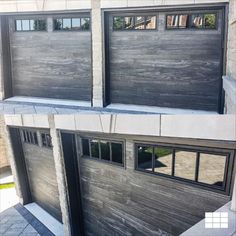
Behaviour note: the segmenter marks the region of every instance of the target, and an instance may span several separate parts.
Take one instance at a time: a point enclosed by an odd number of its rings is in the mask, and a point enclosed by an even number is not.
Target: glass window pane
[[[188,20],[188,15],[179,15],[179,28],[187,28]]]
[[[134,25],[134,17],[124,17],[124,29],[133,29]]]
[[[87,139],[82,139],[82,145],[83,155],[86,156],[90,156],[89,147],[89,140]]]
[[[22,30],[26,31],[30,30],[29,25],[29,20],[22,20]]]
[[[134,28],[137,29],[145,29],[145,17],[143,16],[137,16],[139,17],[135,17],[135,24]]]
[[[16,29],[17,31],[21,31],[22,29],[21,24],[21,20],[16,20]]]
[[[47,145],[46,136],[44,133],[42,134],[41,135],[42,141],[42,145],[45,146]]]
[[[34,132],[34,143],[38,145],[38,141],[37,134],[38,133]]]
[[[81,18],[81,29],[85,30],[89,30],[90,28],[90,18]]]
[[[122,146],[122,144],[118,143],[111,143],[112,155],[112,162],[114,162],[122,164],[123,162]]]
[[[70,18],[67,18],[63,19],[63,28],[64,30],[68,30],[71,29],[71,19]]]
[[[216,28],[216,15],[214,14],[205,14],[204,17],[204,27],[207,28],[212,29]]]
[[[123,29],[123,24],[124,18],[122,17],[114,17],[113,20],[113,29],[115,30],[119,30]]]
[[[81,25],[80,22],[80,18],[72,18],[72,29],[77,30],[79,30]]]
[[[159,173],[168,174],[166,175],[171,175],[172,171],[172,149],[165,148],[161,147],[157,147],[155,148],[154,149],[154,171]]]
[[[226,160],[226,156],[217,155],[200,153],[199,171],[198,180],[200,182],[208,184],[215,185],[222,187],[223,186],[224,174]]]
[[[147,16],[146,21],[146,29],[156,29],[156,16]]]
[[[54,22],[54,29],[57,30],[61,30],[62,28],[62,19],[55,19]]]
[[[46,30],[46,21],[44,20],[35,20],[34,24],[35,24],[34,28],[36,29],[34,30],[42,30],[40,31]]]
[[[46,137],[47,147],[52,147],[52,143],[50,134],[46,134]]]
[[[99,145],[98,140],[92,140],[90,141],[91,145],[91,156],[95,158],[99,158]]]
[[[34,20],[30,20],[30,30],[35,30],[35,21]]]
[[[202,28],[203,24],[203,16],[200,14],[194,14],[193,16],[192,14],[191,27],[194,28]]]
[[[106,141],[100,141],[101,155],[101,159],[110,161],[110,143]]]
[[[152,157],[153,147],[138,146],[138,168],[140,169],[149,170],[147,171],[152,171]]]
[[[175,155],[175,176],[191,180],[195,180],[195,172],[196,158],[196,154],[195,152],[181,151],[176,150]]]
[[[180,16],[176,15],[168,15],[167,18],[167,28],[178,28],[178,17]]]

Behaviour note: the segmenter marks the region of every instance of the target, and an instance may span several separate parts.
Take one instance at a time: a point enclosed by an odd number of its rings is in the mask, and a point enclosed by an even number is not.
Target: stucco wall
[[[9,166],[9,162],[7,158],[6,150],[6,146],[5,139],[4,140],[5,135],[3,134],[4,130],[3,132],[3,126],[4,122],[2,121],[4,121],[2,116],[0,116],[0,169],[4,167]]]

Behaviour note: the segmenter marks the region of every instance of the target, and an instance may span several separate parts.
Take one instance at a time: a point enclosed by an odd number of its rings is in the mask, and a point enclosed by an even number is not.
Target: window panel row
[[[113,18],[113,30],[139,30],[152,29],[156,29],[156,16],[117,16]]]
[[[66,18],[54,19],[54,30],[89,30],[90,28],[90,18],[88,17],[85,17],[81,18]]]
[[[166,20],[166,28],[169,29],[188,29],[190,28],[195,29],[216,29],[217,27],[217,19],[216,14],[212,14],[207,13],[209,14],[175,14],[167,15]]]
[[[81,139],[82,149],[82,153],[83,157],[95,158],[95,159],[107,161],[111,163],[122,165],[124,164],[123,151],[123,143],[119,142],[111,141],[96,139],[91,139],[83,138]]]
[[[51,137],[49,133],[45,133],[41,132],[40,133],[38,136],[37,131],[23,130],[22,131],[23,142],[26,143],[35,145],[39,146],[39,137],[41,140],[42,147],[52,148],[52,142]]]
[[[169,147],[152,146],[138,145],[136,152],[137,153],[136,160],[136,169],[154,173],[159,174],[180,178],[192,181],[209,185],[216,186],[222,188],[224,187],[225,175],[227,156],[223,155],[208,153],[192,151],[181,150]]]
[[[24,19],[20,20],[16,20],[15,23],[15,27],[16,31],[46,31],[46,20],[34,19]]]
[[[54,30],[74,30],[72,31],[80,30],[85,31],[90,29],[90,18],[88,17],[81,17],[79,18],[61,18],[55,19],[53,20],[54,24]],[[46,31],[47,29],[47,23],[46,19],[17,19],[19,20],[15,20],[15,30],[18,31]]]

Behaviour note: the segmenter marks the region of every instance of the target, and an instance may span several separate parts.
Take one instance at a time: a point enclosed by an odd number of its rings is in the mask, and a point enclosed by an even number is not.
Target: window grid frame
[[[27,144],[36,145],[34,146],[39,146],[39,142],[37,134],[37,131],[28,130],[26,129],[22,129],[21,131],[23,140],[22,141]],[[36,139],[34,138],[36,137]],[[36,136],[35,135],[36,133]]]
[[[117,32],[130,31],[140,32],[145,31],[153,31],[158,30],[158,14],[136,14],[132,15],[126,14],[128,15],[124,15],[120,14],[122,15],[113,15],[112,18],[112,31],[114,32],[119,31]],[[135,29],[136,18],[138,17],[144,17],[145,19],[144,29]],[[132,17],[133,19],[134,24],[132,28],[130,29],[126,29],[124,28],[125,24],[124,18],[126,17]],[[122,29],[114,29],[114,18],[117,18],[115,17],[119,17],[123,18],[123,20]],[[148,28],[147,30],[146,25],[147,17],[155,17],[155,28],[152,29]]]
[[[80,156],[84,159],[89,159],[113,165],[125,168],[125,142],[121,140],[114,140],[105,138],[95,137],[89,137],[79,136],[79,141],[81,149],[81,154]],[[112,143],[117,143],[122,145],[122,163],[120,163],[112,161]],[[105,141],[109,143],[110,152],[110,156],[109,160],[102,159],[101,154],[101,147],[100,143],[101,141]],[[94,157],[92,156],[91,147],[91,140],[97,140],[98,142],[99,154],[99,158]],[[83,149],[82,140],[84,139],[88,140],[89,144],[89,156],[83,154]]]
[[[78,32],[76,31],[81,32],[91,32],[91,16],[81,16],[75,17],[77,16],[69,17],[71,16],[66,17],[67,16],[63,17],[54,17],[52,18],[53,22],[53,32]],[[89,29],[82,29],[82,25],[81,23],[83,18],[89,19]],[[79,29],[75,29],[72,27],[72,19],[79,19],[80,21],[80,27]],[[63,26],[63,19],[70,19],[70,25],[71,27],[68,29],[64,29]],[[57,20],[61,20],[62,24],[61,29],[55,29],[55,24]]]
[[[21,32],[46,32],[48,31],[47,18],[27,18],[23,19],[25,18],[17,19],[18,18],[14,19],[14,32],[18,32],[16,33]],[[44,21],[45,25],[45,29],[41,30],[37,29],[36,31],[35,29],[31,30],[31,26],[30,22],[31,20],[38,21]],[[29,25],[29,30],[23,30],[22,20],[23,22],[23,20],[27,20]],[[20,21],[21,25],[21,30],[17,30],[17,21]]]
[[[52,138],[49,132],[44,132],[40,131],[41,144],[43,148],[52,149],[53,149]],[[50,136],[51,142],[50,141],[51,145],[49,145],[49,143],[46,137],[46,135],[48,135]],[[45,135],[45,137],[46,145],[43,144],[43,140],[42,135]]]
[[[203,147],[198,147],[194,148],[190,147],[183,146],[185,147],[172,145],[167,144],[163,144],[139,142],[134,141],[134,170],[138,172],[142,172],[149,175],[155,176],[155,175],[175,181],[181,182],[183,183],[187,183],[197,187],[201,187],[215,191],[226,193],[227,189],[227,187],[228,175],[231,171],[229,167],[230,159],[230,151],[227,152],[215,151],[210,150],[215,148],[206,147],[206,150],[200,148],[202,148]],[[223,180],[222,183],[222,187],[201,182],[197,182],[194,180],[186,179],[181,177],[175,176],[175,154],[176,150],[185,151],[195,152],[196,154],[195,173],[195,179],[199,177],[197,175],[196,177],[196,170],[198,167],[198,173],[199,175],[200,153],[205,154],[219,155],[223,157],[225,157],[224,174]],[[172,167],[171,175],[161,173],[153,171],[153,155],[154,153],[152,151],[152,171],[147,170],[139,168],[138,165],[138,147],[140,146],[144,147],[148,147],[167,148],[172,149],[172,164],[171,169]],[[199,160],[197,157],[199,154]]]
[[[213,11],[215,12],[194,12],[188,13],[190,12],[183,13],[185,12],[179,13],[166,13],[165,16],[165,30],[167,31],[171,30],[170,31],[180,30],[195,31],[195,30],[197,31],[201,30],[206,31],[204,30],[217,31],[219,28],[219,22],[218,24],[219,19],[219,15],[217,11]],[[172,27],[168,28],[167,24],[167,20],[168,16],[172,16],[173,15],[179,15],[177,16],[184,15],[188,15],[187,26],[186,28],[182,28],[178,26],[178,27]],[[215,16],[215,27],[213,28],[206,28],[204,25],[205,22],[204,21],[205,15],[209,15],[207,14],[214,14]],[[198,14],[203,16],[203,26],[200,28],[198,28],[192,27],[192,16]],[[178,19],[178,24],[179,26],[179,17]]]

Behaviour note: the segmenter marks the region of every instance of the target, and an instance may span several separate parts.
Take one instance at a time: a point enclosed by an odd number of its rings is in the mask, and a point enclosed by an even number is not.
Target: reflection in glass
[[[134,25],[134,17],[124,17],[124,29],[133,29]]]
[[[21,20],[16,20],[16,29],[17,31],[21,31],[22,29],[21,24]]]
[[[152,171],[152,159],[153,147],[138,146],[138,168],[141,169],[145,170]]]
[[[178,28],[178,20],[179,16],[177,15],[168,15],[167,18],[167,28]]]
[[[123,29],[123,25],[124,21],[123,17],[114,17],[113,20],[113,29],[116,30],[122,30]]]
[[[198,182],[206,183],[207,184],[216,185],[221,187],[223,186],[224,174],[226,160],[226,156],[217,155],[200,153],[199,172],[198,178]]]
[[[156,16],[147,16],[146,19],[146,29],[156,29]]]
[[[57,30],[61,30],[62,28],[62,19],[55,19],[54,22],[54,29]]]
[[[195,14],[193,15],[192,16],[192,22],[191,27],[194,28],[202,28],[203,26],[203,15],[201,14]]]
[[[99,158],[99,145],[98,140],[91,140],[90,144],[91,142],[91,156],[95,158]]]
[[[172,171],[172,149],[170,149],[162,147],[155,147],[154,150],[154,172],[162,173],[164,174],[171,175]]]
[[[63,28],[64,30],[68,30],[71,29],[71,19],[69,18],[64,18],[63,21]]]
[[[90,26],[90,18],[81,18],[81,29],[85,30],[89,30]]]
[[[34,137],[34,144],[38,145],[38,141],[37,134],[36,132],[33,133]]]
[[[82,139],[82,144],[83,156],[90,156],[89,145],[89,140],[87,139]]]
[[[196,158],[196,154],[195,152],[181,151],[176,150],[175,155],[175,176],[191,180],[195,180],[195,174]]]
[[[78,29],[76,30],[80,29],[80,18],[72,18],[72,29],[75,29],[73,30]]]
[[[101,159],[110,161],[110,143],[106,141],[100,141],[101,155]]]
[[[179,20],[178,27],[181,28],[187,28],[188,19],[188,15],[179,15]]]
[[[123,162],[123,155],[122,144],[120,143],[111,143],[112,155],[112,162],[114,162],[122,164]]]
[[[204,17],[204,27],[209,29],[213,29],[216,28],[216,14],[205,14]]]
[[[134,28],[137,29],[145,29],[145,17],[143,16],[137,16],[139,17],[135,17],[135,24]]]
[[[29,21],[30,20],[22,20],[22,30],[27,31],[29,31],[30,30]]]

